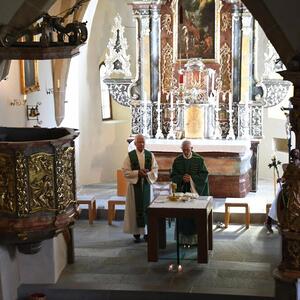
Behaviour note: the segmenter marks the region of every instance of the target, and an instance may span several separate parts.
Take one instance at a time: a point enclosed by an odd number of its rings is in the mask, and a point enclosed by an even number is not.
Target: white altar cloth
[[[251,145],[251,140],[222,140],[200,139],[191,139],[192,145],[193,147],[193,151],[198,152],[216,152],[239,153],[244,153],[249,152]],[[145,148],[151,151],[166,152],[175,152],[181,153],[181,145],[183,140],[154,139],[147,139]]]
[[[159,195],[150,205],[151,208],[170,208],[197,209],[205,209],[210,201],[212,200],[212,196],[199,196],[199,198],[183,202],[184,201],[169,201],[166,195]]]

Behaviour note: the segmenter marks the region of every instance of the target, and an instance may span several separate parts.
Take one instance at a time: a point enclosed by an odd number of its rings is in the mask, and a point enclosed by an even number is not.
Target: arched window
[[[106,67],[104,62],[103,61],[100,65],[99,69],[100,73],[100,78],[101,106],[102,120],[111,120],[112,118],[112,110],[111,97],[109,93],[108,87],[104,82],[104,78],[106,71]]]

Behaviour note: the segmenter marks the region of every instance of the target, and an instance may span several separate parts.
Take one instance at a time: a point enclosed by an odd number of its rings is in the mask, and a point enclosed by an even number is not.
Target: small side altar
[[[203,157],[209,173],[209,181],[210,195],[216,197],[245,197],[251,189],[252,177],[252,168],[251,163],[252,153],[250,140],[220,140],[196,139],[192,140],[193,150]],[[170,171],[175,157],[181,153],[181,146],[182,140],[148,139],[146,143],[146,148],[154,153],[159,166],[159,181],[166,181],[170,180]]]

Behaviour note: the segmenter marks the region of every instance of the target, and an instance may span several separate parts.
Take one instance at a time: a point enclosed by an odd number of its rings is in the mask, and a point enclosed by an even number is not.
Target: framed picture
[[[218,61],[219,57],[220,31],[219,27],[220,21],[219,0],[176,0],[173,8],[174,14],[174,36],[175,40],[173,42],[175,54],[174,57],[184,60],[194,58],[202,58],[203,60]]]
[[[21,93],[23,94],[27,94],[35,91],[39,91],[40,89],[38,77],[38,64],[37,60],[21,60],[20,63],[20,73]]]

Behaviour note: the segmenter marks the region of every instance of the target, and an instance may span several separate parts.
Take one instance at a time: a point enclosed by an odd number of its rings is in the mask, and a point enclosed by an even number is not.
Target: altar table
[[[212,217],[213,198],[210,196],[201,196],[197,199],[184,202],[180,201],[168,201],[166,196],[161,195],[152,202],[148,208],[148,261],[155,262],[158,260],[158,247],[162,248],[166,248],[166,225],[165,218],[178,218],[182,217],[195,219],[197,226],[198,243],[197,248],[197,259],[198,263],[208,263],[208,251],[213,249]]]
[[[238,198],[239,197],[245,197],[250,190],[255,191],[256,189],[257,173],[255,156],[257,152],[257,143],[254,149],[251,140],[224,140],[192,139],[193,150],[202,156],[204,160],[209,173],[209,183],[210,195],[221,198],[230,197]],[[181,146],[182,140],[169,140],[147,139],[145,148],[153,152],[158,163],[159,169],[159,181],[170,181],[170,171],[173,161],[181,152]]]

